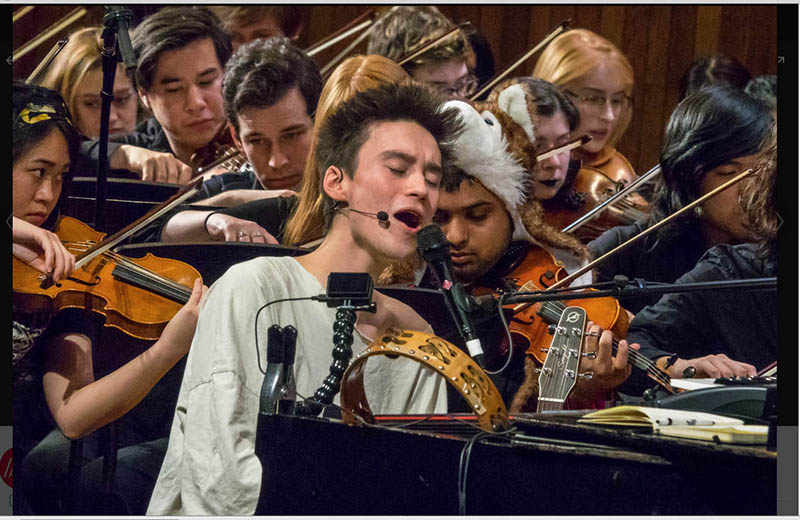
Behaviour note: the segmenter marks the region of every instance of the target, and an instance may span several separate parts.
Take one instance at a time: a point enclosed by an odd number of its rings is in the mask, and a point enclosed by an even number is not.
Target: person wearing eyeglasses
[[[434,40],[453,28],[453,23],[436,8],[432,6],[395,6],[382,15],[373,25],[369,34],[367,53],[381,55],[397,62]],[[450,99],[465,99],[474,93],[478,85],[478,80],[474,73],[476,58],[471,46],[462,32],[456,31],[452,36],[445,38],[440,44],[402,66],[413,79],[428,85]]]
[[[593,139],[573,152],[573,157],[582,160],[583,165],[599,169],[608,175],[612,180],[625,183],[631,182],[637,177],[628,160],[614,148],[628,126],[632,115],[631,94],[634,84],[633,70],[627,58],[614,44],[589,30],[573,29],[563,33],[553,40],[541,53],[531,76],[554,83],[568,96],[578,109],[580,116],[580,124],[573,134],[577,136],[588,134]]]

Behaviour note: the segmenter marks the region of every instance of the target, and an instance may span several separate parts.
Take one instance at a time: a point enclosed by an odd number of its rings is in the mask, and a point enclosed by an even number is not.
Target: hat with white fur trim
[[[479,112],[469,104],[462,101],[453,100],[445,103],[444,108],[457,108],[464,126],[464,130],[455,141],[451,143],[454,159],[451,163],[466,174],[480,181],[483,186],[502,200],[512,219],[513,227],[512,240],[534,241],[520,218],[519,208],[523,205],[528,186],[528,173],[524,168],[508,151],[508,145],[503,135],[501,126],[496,116],[487,110]]]

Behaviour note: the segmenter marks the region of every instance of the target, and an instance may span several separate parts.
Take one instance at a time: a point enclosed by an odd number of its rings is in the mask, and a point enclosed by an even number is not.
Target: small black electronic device
[[[325,301],[328,307],[338,307],[344,305],[357,306],[367,306],[371,304],[374,285],[372,278],[368,273],[348,273],[334,272],[329,274],[327,284]]]

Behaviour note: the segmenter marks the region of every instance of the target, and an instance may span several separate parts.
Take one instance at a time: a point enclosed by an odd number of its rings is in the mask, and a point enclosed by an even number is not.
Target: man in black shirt
[[[222,29],[217,18],[205,8],[183,6],[164,8],[144,19],[133,31],[132,43],[137,62],[133,75],[138,94],[144,107],[151,111],[154,117],[138,125],[135,133],[114,136],[108,147],[110,169],[130,170],[139,174],[141,179],[185,184],[192,177],[191,158],[199,151],[210,146],[223,133],[226,123],[221,90],[224,65],[232,53],[230,39]],[[97,141],[83,143],[82,150],[86,164],[79,165],[83,171],[94,171],[98,159],[99,145]]]
[[[158,238],[163,241],[229,240],[276,243],[275,236],[281,234],[285,218],[275,219],[275,214],[286,218],[294,205],[294,190],[300,183],[310,147],[313,124],[312,118],[322,87],[321,77],[313,60],[284,37],[275,37],[242,46],[227,64],[223,90],[227,115],[232,125],[234,142],[248,160],[248,168],[242,172],[221,174],[205,181],[195,204],[230,207],[230,211],[221,212],[203,211],[183,211],[168,219],[160,230]],[[251,221],[252,207],[263,208],[264,217]],[[253,202],[242,212],[231,207]],[[288,196],[288,200],[268,200]],[[254,202],[265,198],[263,204]]]

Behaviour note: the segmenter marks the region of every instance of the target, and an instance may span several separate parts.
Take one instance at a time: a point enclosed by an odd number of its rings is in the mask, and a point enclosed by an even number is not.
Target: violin
[[[206,173],[213,168],[217,168],[222,171],[236,171],[246,162],[246,158],[236,146],[227,124],[225,124],[214,138],[207,144],[194,152],[190,158],[190,165],[197,176]]]
[[[17,259],[12,257],[14,308],[22,312],[54,314],[64,308],[82,308],[105,315],[107,326],[117,328],[129,335],[144,340],[157,340],[166,325],[190,297],[193,283],[201,274],[190,265],[176,260],[156,257],[149,253],[141,258],[130,258],[108,251],[98,254],[79,267],[80,259],[102,242],[105,235],[76,219],[62,216],[54,230],[70,252],[77,255],[76,268],[69,277],[48,286],[42,283],[44,274]]]
[[[549,326],[557,324],[563,311],[568,306],[580,306],[586,310],[587,318],[603,328],[613,333],[612,352],[617,353],[619,339],[625,337],[629,324],[628,314],[619,304],[617,300],[611,297],[571,299],[566,303],[555,301],[519,305],[509,310],[513,314],[509,320],[509,328],[515,348],[520,347],[526,349],[526,357],[531,357],[539,367],[544,363],[546,350],[550,343]],[[549,251],[540,247],[531,247],[522,261],[512,270],[507,279],[518,287],[518,291],[538,291],[552,289],[558,281],[565,279],[567,274],[562,264],[555,259]],[[633,350],[629,350],[628,363],[647,372],[649,376],[671,393],[675,393],[670,384],[670,377],[656,366],[655,362]],[[495,291],[489,288],[477,289],[476,294]]]
[[[553,199],[541,201],[545,214],[545,221],[558,229],[563,229],[625,188],[628,175],[625,168],[612,168],[613,176],[608,172],[595,167],[583,165],[578,172],[570,188],[572,192],[570,196],[572,203],[566,204],[560,200]],[[619,225],[630,225],[645,218],[650,213],[649,203],[639,194],[631,193],[610,206],[597,217],[586,223],[575,231],[575,237],[586,243],[600,236],[606,230]]]

